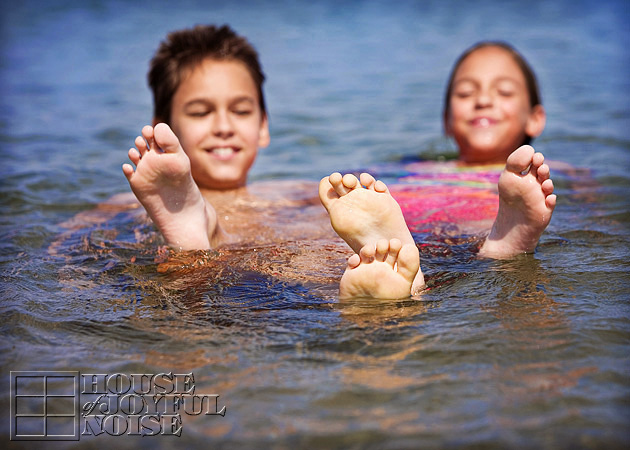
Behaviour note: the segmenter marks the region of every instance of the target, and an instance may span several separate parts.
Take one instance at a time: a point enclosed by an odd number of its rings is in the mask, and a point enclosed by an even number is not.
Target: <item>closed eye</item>
[[[231,102],[230,107],[231,112],[238,116],[248,116],[254,113],[256,103],[254,99],[248,96],[241,96],[236,98]]]
[[[466,98],[471,96],[475,93],[474,92],[473,90],[460,90],[462,91],[457,91],[453,94],[458,98]]]
[[[235,114],[239,116],[247,116],[252,114],[253,112],[253,110],[248,108],[249,109],[237,109],[233,110],[234,114]]]
[[[204,117],[210,113],[209,111],[195,111],[193,112],[189,112],[188,115],[192,117]]]

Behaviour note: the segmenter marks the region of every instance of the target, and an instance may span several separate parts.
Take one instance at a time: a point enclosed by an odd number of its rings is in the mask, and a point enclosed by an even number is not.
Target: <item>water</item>
[[[176,8],[165,2],[39,2],[31,0],[3,8],[0,31],[0,190],[0,255],[2,334],[2,423],[9,424],[9,372],[34,370],[124,373],[194,372],[197,392],[219,394],[219,404],[228,407],[225,416],[184,416],[182,437],[91,437],[59,447],[117,446],[123,448],[221,447],[302,448],[622,448],[630,444],[630,320],[628,296],[630,198],[629,21],[627,2],[362,2],[179,2]],[[464,237],[449,244],[435,236],[421,234],[423,266],[431,287],[419,301],[337,301],[335,285],[343,255],[331,248],[330,257],[317,266],[307,258],[323,241],[288,242],[282,251],[266,246],[239,252],[202,255],[200,267],[173,273],[157,273],[157,243],[138,244],[135,236],[153,231],[141,218],[127,211],[86,229],[69,231],[60,224],[129,188],[119,168],[138,130],[151,119],[151,100],[145,82],[148,59],[167,31],[202,22],[228,23],[251,39],[260,52],[268,80],[266,87],[273,144],[260,153],[251,180],[316,180],[334,170],[379,166],[452,151],[454,146],[441,136],[440,110],[445,80],[456,56],[471,43],[487,38],[508,40],[526,55],[539,76],[549,124],[535,146],[552,159],[590,170],[590,176],[554,175],[559,204],[536,254],[505,261],[480,261],[471,256],[474,242]],[[21,442],[25,448],[43,448],[45,443]],[[310,267],[307,281],[300,267]]]

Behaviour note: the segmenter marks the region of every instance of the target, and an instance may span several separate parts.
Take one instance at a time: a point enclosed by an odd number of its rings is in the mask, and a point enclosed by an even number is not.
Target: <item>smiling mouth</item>
[[[234,147],[216,147],[208,150],[209,154],[210,153],[219,159],[228,159],[230,158],[240,150]]]
[[[477,118],[472,120],[471,123],[472,126],[482,128],[486,128],[496,124],[497,122],[496,120],[485,117],[480,117],[482,118]]]

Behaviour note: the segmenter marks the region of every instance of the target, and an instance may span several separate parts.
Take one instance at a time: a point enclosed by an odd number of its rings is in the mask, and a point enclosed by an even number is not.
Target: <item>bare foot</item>
[[[533,252],[543,232],[549,223],[556,204],[556,197],[553,193],[554,187],[547,164],[543,164],[544,156],[540,153],[536,153],[531,146],[525,145],[516,150],[508,157],[506,166],[500,177],[498,186],[499,194],[499,209],[490,234],[479,252],[480,256],[499,258],[510,257],[520,253]]]
[[[161,123],[154,127],[146,126],[142,129],[142,136],[138,136],[135,141],[136,149],[130,149],[128,155],[135,168],[129,164],[124,164],[122,169],[134,193],[160,231],[169,246],[183,250],[210,249],[210,237],[214,235],[217,227],[216,213],[203,197],[192,177],[190,162],[177,138],[168,125]]]
[[[338,172],[322,179],[319,186],[319,198],[329,214],[332,226],[338,235],[358,254],[368,245],[374,247],[379,240],[397,238],[403,246],[410,245],[415,246],[415,242],[407,226],[400,207],[383,182],[375,180],[372,176],[366,173],[361,174],[360,181],[352,174],[347,174],[343,177]],[[424,287],[424,278],[422,272],[418,269],[418,276],[413,285],[413,294]]]
[[[352,255],[348,261],[348,265],[340,283],[340,298],[367,297],[386,299],[393,299],[406,298],[410,296],[413,282],[420,270],[418,248],[413,244],[402,245],[400,240],[395,238],[390,240],[382,239],[377,242],[376,246],[369,244],[363,247],[358,254]]]
[[[367,244],[375,244],[380,238],[398,238],[403,244],[414,243],[413,239],[408,229],[400,207],[383,182],[377,181],[370,175],[366,173],[361,174],[361,183],[353,174],[347,174],[343,177],[338,173],[334,173],[322,179],[319,188],[319,194],[321,202],[328,211],[333,228],[342,239],[357,253]]]

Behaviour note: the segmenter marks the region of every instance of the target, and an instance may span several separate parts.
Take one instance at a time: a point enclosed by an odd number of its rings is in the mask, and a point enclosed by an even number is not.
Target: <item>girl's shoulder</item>
[[[397,179],[395,184],[406,184],[432,186],[456,186],[486,189],[496,185],[504,165],[500,164],[484,165],[465,165],[455,161],[420,161],[406,164],[402,167],[403,169]]]

